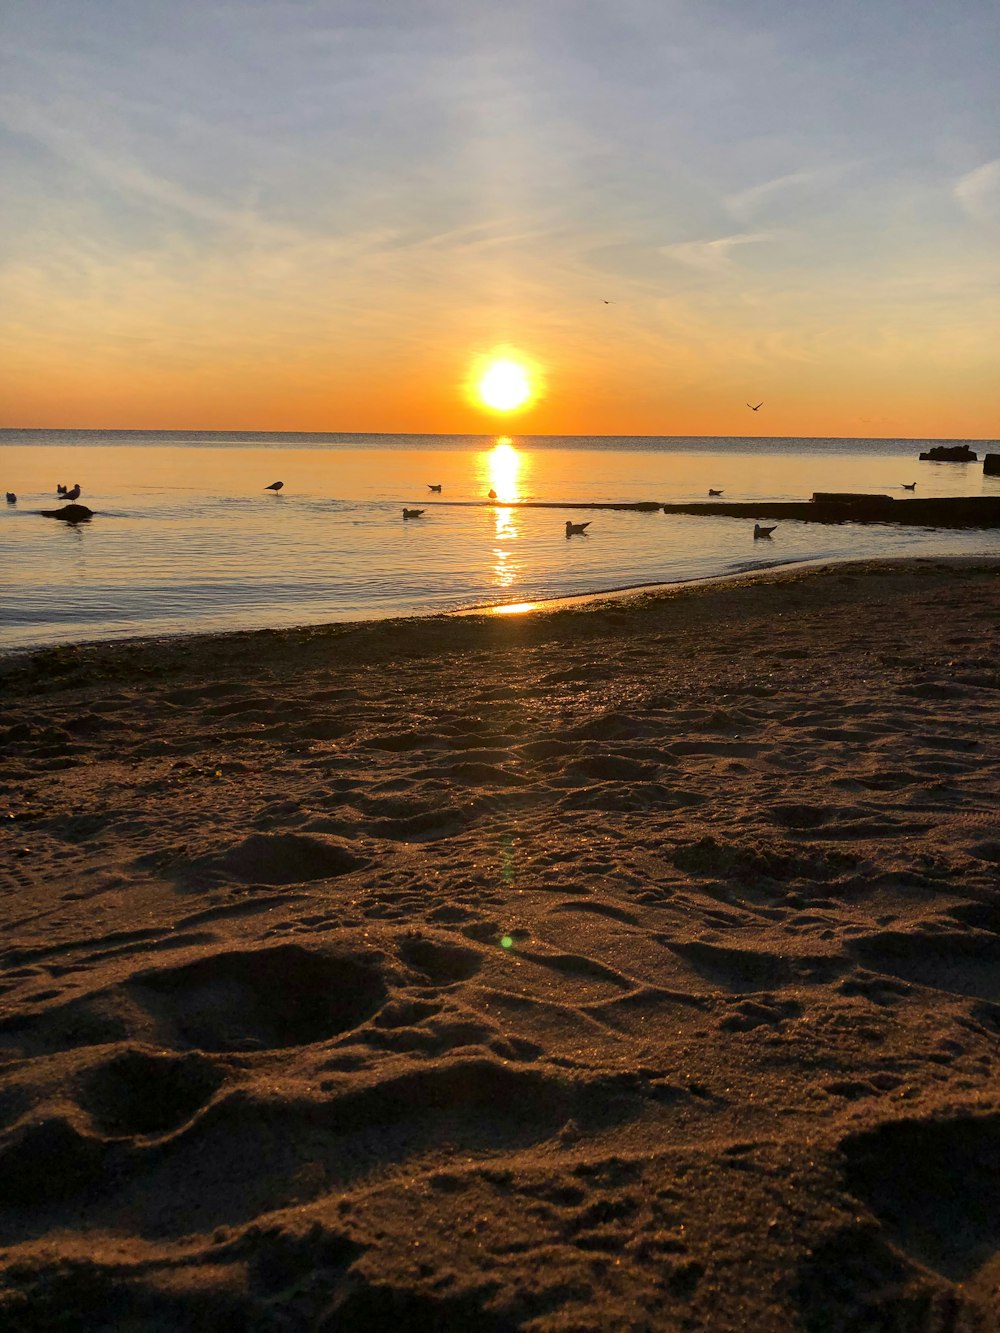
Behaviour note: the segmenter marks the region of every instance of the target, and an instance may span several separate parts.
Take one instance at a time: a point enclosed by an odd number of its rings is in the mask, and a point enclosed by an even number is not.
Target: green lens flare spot
[[[508,935],[504,935],[500,941],[501,947],[506,950],[513,948],[514,941],[512,937]]]

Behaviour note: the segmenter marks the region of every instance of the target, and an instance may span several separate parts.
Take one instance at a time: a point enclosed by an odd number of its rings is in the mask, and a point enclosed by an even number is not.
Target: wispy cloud
[[[294,232],[264,222],[248,211],[232,207],[145,168],[125,150],[102,147],[87,133],[87,127],[66,114],[58,119],[44,114],[25,100],[8,94],[0,96],[0,126],[29,138],[73,168],[85,172],[120,197],[168,211],[194,221],[256,234],[266,232],[270,239],[295,240]]]
[[[742,221],[749,221],[764,213],[789,205],[796,200],[812,193],[822,192],[842,179],[854,164],[842,163],[784,174],[730,195],[725,200],[726,207],[732,216]]]
[[[1000,217],[1000,157],[986,163],[961,177],[954,186],[954,195],[962,209],[976,221],[989,221]]]
[[[731,266],[733,259],[732,252],[742,246],[774,242],[784,238],[785,233],[774,231],[738,233],[709,240],[683,242],[661,247],[659,252],[666,257],[691,267],[711,272],[720,272]]]

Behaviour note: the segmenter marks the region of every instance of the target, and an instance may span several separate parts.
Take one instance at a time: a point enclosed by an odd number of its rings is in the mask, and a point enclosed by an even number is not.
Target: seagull
[[[585,529],[590,525],[590,521],[579,523],[574,523],[567,521],[565,525],[565,534],[568,539],[573,535],[587,535]]]
[[[271,484],[264,488],[266,490],[272,491],[276,493],[282,489],[284,482],[279,480]]]
[[[770,538],[771,534],[776,530],[776,526],[765,527],[756,522],[753,533],[754,539],[765,538]]]
[[[756,412],[763,404],[763,400],[755,406],[748,403],[746,405],[752,410]]]
[[[414,519],[422,516],[426,512],[422,509],[410,509],[404,508],[402,512],[404,520]]]
[[[62,496],[66,495],[67,491],[67,487],[62,484],[57,484],[56,493],[58,496]]]
[[[608,305],[615,304],[615,302],[606,299],[602,299],[603,304]]]
[[[721,496],[724,492],[720,489],[711,489],[711,487],[708,491],[708,495],[716,497]]]
[[[77,482],[71,490],[64,492],[66,498],[70,501],[76,501],[79,497],[81,493],[81,487]]]
[[[15,493],[8,491],[6,493],[6,500],[8,504],[15,504],[17,501],[17,497]]]
[[[915,491],[916,487],[916,483],[912,483],[910,484],[901,484],[901,489],[908,491]]]
[[[430,492],[442,493],[442,484],[427,484]]]
[[[488,493],[488,499],[495,501],[497,498],[497,494],[495,490],[491,489]]]

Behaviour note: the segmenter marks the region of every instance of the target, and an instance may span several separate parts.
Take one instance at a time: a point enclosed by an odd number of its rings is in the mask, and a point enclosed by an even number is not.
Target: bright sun
[[[531,397],[532,387],[525,367],[513,360],[499,359],[491,362],[478,382],[478,394],[484,405],[498,411],[511,411],[523,405]]]

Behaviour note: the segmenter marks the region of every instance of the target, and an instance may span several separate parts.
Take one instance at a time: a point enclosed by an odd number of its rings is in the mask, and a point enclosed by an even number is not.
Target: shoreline
[[[180,647],[219,646],[259,638],[262,642],[275,636],[311,638],[318,634],[377,633],[380,628],[433,625],[454,620],[539,617],[600,606],[602,602],[624,602],[673,597],[680,592],[776,581],[802,572],[850,570],[858,574],[887,572],[912,566],[1000,569],[1000,552],[996,555],[941,555],[857,558],[822,557],[783,561],[736,572],[678,580],[609,587],[581,593],[509,603],[481,603],[471,607],[362,620],[329,621],[288,626],[127,636],[113,639],[84,639],[76,643],[56,643],[0,648],[0,682],[16,673],[16,668],[40,657],[54,659],[85,659],[107,653],[133,653],[147,648],[168,651]]]
[[[0,661],[4,689],[0,907],[0,1319],[15,1327],[194,1327],[208,1310],[220,1326],[482,1328],[498,1333],[617,1328],[732,1333],[908,1326],[975,1333],[1000,1323],[1000,1049],[1000,667],[1000,559],[927,557],[783,567],[513,617],[483,613],[97,645]]]

